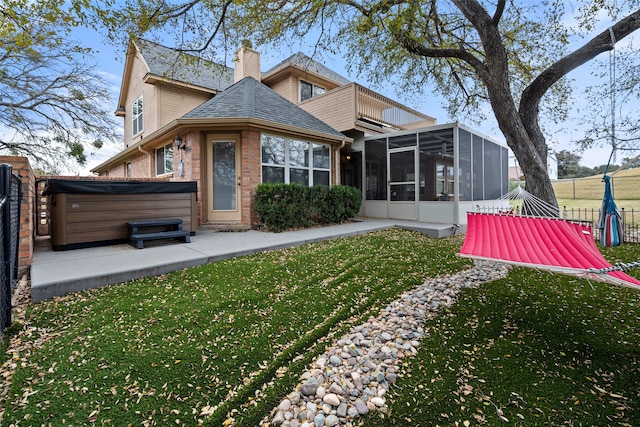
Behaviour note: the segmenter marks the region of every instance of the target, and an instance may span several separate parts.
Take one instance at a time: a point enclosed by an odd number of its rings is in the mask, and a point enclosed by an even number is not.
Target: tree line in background
[[[619,165],[612,164],[607,168],[607,164],[605,164],[592,168],[587,167],[580,164],[582,157],[579,155],[566,150],[562,150],[556,153],[555,153],[558,164],[558,179],[581,178],[600,174],[604,174],[606,168],[608,172],[616,171],[622,167]],[[622,165],[627,169],[640,167],[640,156],[634,157],[626,157],[622,158]]]

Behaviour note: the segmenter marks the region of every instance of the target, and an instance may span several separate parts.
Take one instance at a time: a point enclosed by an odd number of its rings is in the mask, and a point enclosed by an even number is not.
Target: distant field
[[[560,180],[553,182],[553,188],[558,199],[559,205],[561,200],[568,206],[576,206],[575,201],[582,203],[589,200],[602,200],[602,196],[604,192],[604,183],[602,180],[602,175],[596,175],[591,177],[585,178]],[[625,206],[630,202],[637,202],[636,209],[640,206],[640,169],[628,169],[610,175],[614,194],[616,201],[624,201]],[[586,207],[583,203],[579,207]]]
[[[602,174],[590,177],[577,179],[561,180],[553,182],[554,189],[560,208],[566,206],[567,209],[588,208],[598,209],[602,200],[604,189],[604,184],[602,180]],[[612,181],[615,200],[619,208],[623,208],[626,210],[640,210],[640,169],[636,168],[622,171],[610,174]]]

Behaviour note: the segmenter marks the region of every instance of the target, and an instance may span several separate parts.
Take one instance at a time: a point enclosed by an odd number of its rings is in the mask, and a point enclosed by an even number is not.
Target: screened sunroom
[[[508,150],[504,145],[463,125],[452,123],[403,132],[365,137],[362,146],[364,164],[362,169],[364,199],[361,213],[366,216],[385,218],[416,220],[426,222],[466,225],[466,213],[487,206],[494,206],[495,200],[508,191]]]

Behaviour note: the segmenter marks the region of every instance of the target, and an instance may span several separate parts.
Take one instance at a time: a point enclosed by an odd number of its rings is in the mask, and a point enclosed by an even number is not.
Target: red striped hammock
[[[502,262],[585,278],[606,283],[640,289],[640,281],[613,266],[601,254],[592,235],[590,226],[557,218],[486,213],[467,213],[468,223],[465,240],[460,252],[461,256],[470,258]]]

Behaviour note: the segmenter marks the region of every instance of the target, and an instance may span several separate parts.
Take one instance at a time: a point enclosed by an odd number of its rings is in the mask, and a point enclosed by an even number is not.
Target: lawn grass
[[[23,340],[36,340],[41,336],[50,336],[49,341],[26,360],[16,355],[19,366],[13,380],[4,420],[7,425],[90,425],[220,425],[231,415],[239,425],[254,426],[298,383],[301,370],[323,351],[334,335],[343,333],[349,326],[361,323],[405,290],[423,282],[425,277],[458,271],[470,262],[455,256],[461,242],[460,238],[434,240],[419,233],[395,229],[387,231],[248,256],[42,302],[32,307],[28,314],[29,327],[23,334]]]
[[[640,311],[638,291],[517,267],[506,278],[463,293],[455,305],[427,323],[427,337],[422,341],[419,353],[405,365],[406,373],[397,388],[393,389],[389,414],[371,414],[366,423],[367,427],[416,425],[445,426],[488,425],[531,426],[567,425],[576,426],[640,426]],[[618,248],[607,248],[603,251],[612,261],[640,259],[640,245],[629,244]]]
[[[348,328],[361,323],[404,291],[435,275],[457,272],[469,262],[456,256],[462,238],[431,239],[414,232],[397,229],[244,257],[38,303],[29,310],[21,335],[26,343],[48,335],[49,341],[28,358],[13,357],[19,367],[14,377],[3,425],[222,425],[230,415],[238,426],[256,426],[297,383],[304,368]],[[460,293],[458,302],[429,322],[417,356],[405,360],[399,381],[388,394],[390,407],[388,414],[372,413],[362,421],[367,426],[488,425],[640,425],[640,308],[638,291],[524,269],[513,269],[507,278]],[[628,244],[602,251],[611,262],[639,260],[640,245]]]

